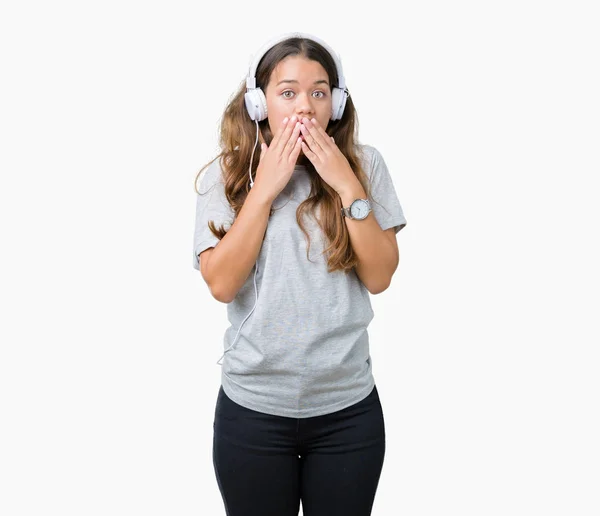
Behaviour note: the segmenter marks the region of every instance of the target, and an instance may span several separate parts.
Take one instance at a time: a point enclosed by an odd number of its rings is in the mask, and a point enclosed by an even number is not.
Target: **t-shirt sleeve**
[[[371,194],[371,206],[375,217],[381,228],[384,230],[394,227],[396,235],[407,224],[393,181],[385,162],[379,151],[371,146],[371,172],[370,176]]]
[[[200,270],[198,255],[205,250],[215,246],[219,242],[219,238],[214,235],[208,226],[208,222],[212,220],[217,228],[224,224],[226,229],[232,225],[236,214],[225,196],[224,183],[221,174],[220,162],[218,158],[206,168],[198,189],[201,194],[197,194],[195,226],[193,242],[193,268]]]

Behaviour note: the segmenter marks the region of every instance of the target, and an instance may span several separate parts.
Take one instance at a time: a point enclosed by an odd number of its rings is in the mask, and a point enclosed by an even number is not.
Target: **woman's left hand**
[[[306,118],[301,118],[301,132],[303,139],[301,146],[303,152],[311,162],[322,179],[338,193],[348,188],[348,185],[358,181],[347,159],[333,140],[318,123],[316,119],[309,120]]]

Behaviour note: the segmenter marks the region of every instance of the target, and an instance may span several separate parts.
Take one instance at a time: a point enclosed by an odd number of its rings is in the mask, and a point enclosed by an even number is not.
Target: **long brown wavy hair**
[[[245,105],[246,80],[244,79],[236,93],[231,97],[221,119],[219,145],[221,152],[201,168],[195,179],[195,190],[198,195],[203,195],[196,189],[197,180],[202,171],[220,157],[226,197],[237,217],[250,190],[248,168],[256,138],[256,122],[250,118]],[[308,198],[299,205],[296,214],[297,221],[307,240],[307,260],[310,252],[310,239],[302,220],[305,212],[310,213],[317,221],[329,244],[322,253],[327,255],[328,272],[348,271],[358,264],[358,259],[352,248],[347,227],[341,213],[342,204],[339,195],[319,175],[310,161],[301,153],[311,180],[311,190]],[[260,61],[256,71],[256,86],[265,91],[273,71],[280,61],[289,56],[300,56],[320,63],[327,73],[330,85],[338,85],[338,75],[334,60],[327,50],[311,39],[292,37],[277,44],[267,51]],[[370,198],[370,187],[368,178],[361,165],[362,154],[357,140],[358,128],[358,117],[349,91],[342,118],[328,123],[326,133],[334,138],[336,144],[347,159],[353,171]],[[273,138],[267,119],[259,122],[259,141],[269,144]],[[211,231],[217,238],[222,239],[227,232],[223,225],[218,229],[212,220],[207,223]],[[252,158],[252,173],[254,178],[259,159],[260,147]],[[320,219],[314,214],[318,206],[320,213]]]

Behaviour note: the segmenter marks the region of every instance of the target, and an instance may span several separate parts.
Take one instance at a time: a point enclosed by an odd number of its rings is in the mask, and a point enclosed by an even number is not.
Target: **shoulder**
[[[212,160],[205,168],[200,175],[199,182],[199,188],[205,190],[213,186],[218,183],[224,184],[224,179],[223,170],[221,164],[221,158],[222,157],[218,156]]]
[[[364,169],[370,179],[372,179],[372,175],[373,171],[377,168],[382,159],[381,154],[377,148],[372,145],[368,144],[357,144],[357,151],[362,163]]]

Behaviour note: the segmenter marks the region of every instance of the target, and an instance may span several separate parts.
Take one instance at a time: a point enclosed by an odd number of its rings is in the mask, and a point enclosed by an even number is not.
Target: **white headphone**
[[[341,57],[333,51],[333,49],[321,39],[309,34],[300,32],[291,32],[277,37],[269,41],[257,52],[252,60],[246,82],[247,91],[245,94],[245,100],[246,108],[251,119],[257,121],[261,121],[267,118],[267,107],[266,98],[262,89],[256,87],[256,70],[261,59],[266,53],[271,48],[281,41],[294,37],[310,39],[318,43],[326,49],[331,55],[336,65],[338,76],[338,86],[332,88],[332,107],[331,120],[338,120],[342,118],[343,113],[348,93],[345,86],[345,82],[341,62]]]

